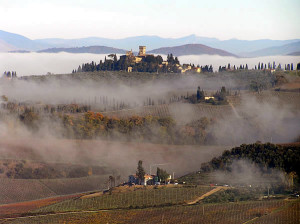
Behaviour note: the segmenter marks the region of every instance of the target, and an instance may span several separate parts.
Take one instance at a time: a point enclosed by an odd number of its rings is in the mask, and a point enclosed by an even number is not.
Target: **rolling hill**
[[[236,39],[220,40],[216,38],[204,37],[193,35],[177,38],[165,38],[157,36],[138,36],[114,39],[98,37],[92,37],[73,39],[51,38],[40,39],[32,40],[24,36],[0,30],[0,51],[14,51],[18,50],[37,51],[52,48],[78,48],[90,46],[103,46],[112,47],[120,49],[130,49],[137,50],[139,45],[143,45],[147,46],[147,51],[162,48],[177,46],[192,44],[199,44],[229,52],[236,55],[250,57],[279,54],[288,54],[299,50],[295,49],[281,52],[281,50],[272,50],[267,48],[285,48],[284,46],[300,42],[300,39],[282,40],[272,40],[268,39],[252,40],[240,40]]]
[[[211,55],[230,56],[237,57],[237,56],[231,53],[227,52],[223,50],[218,49],[209,47],[205,45],[199,44],[189,44],[185,45],[172,47],[166,47],[153,50],[148,53],[161,54],[169,54],[171,53],[176,56],[189,55],[201,55],[206,54]]]
[[[208,43],[218,41],[218,39],[214,38],[199,37],[195,35],[185,36],[187,37],[177,38],[164,38],[157,36],[137,36],[118,39],[113,39],[97,37],[92,37],[76,39],[61,39],[57,38],[39,39],[35,41],[43,44],[49,44],[58,47],[73,47],[94,46],[111,46],[122,49],[133,49],[133,50],[137,49],[139,45],[147,46],[147,50],[152,50],[158,48],[164,47],[177,46],[186,44],[201,43]]]
[[[0,39],[0,52],[4,52],[17,50],[18,49],[13,46],[7,43],[3,40]]]
[[[254,40],[240,40],[236,39],[222,40],[215,38],[204,37],[198,36],[193,34],[188,36],[177,38],[165,38],[157,36],[138,36],[125,38],[113,39],[96,37],[92,37],[76,39],[61,39],[57,38],[43,39],[35,40],[36,42],[44,44],[49,44],[53,46],[60,47],[71,47],[94,46],[96,45],[101,46],[112,46],[116,48],[127,49],[137,49],[138,45],[146,45],[148,50],[152,50],[164,47],[168,47],[184,45],[189,44],[201,44],[206,45],[210,47],[219,49],[230,52],[237,55],[242,55],[245,53],[259,50],[270,47],[275,47],[284,45],[295,42],[300,41],[299,39],[285,40],[272,40],[268,39]]]
[[[207,45],[209,45],[208,46],[220,49],[230,52],[231,52],[240,56],[247,56],[246,54],[249,52],[257,51],[263,49],[271,47],[276,47],[281,46],[299,41],[300,41],[299,39],[287,40],[272,40],[268,39],[252,40],[248,40],[228,39],[230,40],[226,40],[210,43],[202,43]]]
[[[280,46],[265,48],[260,50],[247,53],[245,56],[252,57],[263,56],[280,55],[285,55],[300,51],[300,41],[296,42],[295,42],[283,45],[284,46]]]
[[[119,49],[110,47],[102,46],[92,46],[88,47],[84,47],[68,48],[51,48],[39,51],[37,52],[42,53],[57,53],[61,52],[76,53],[84,53],[103,54],[112,54],[110,53],[122,54],[126,53],[126,50]]]
[[[3,48],[2,52],[3,51],[22,50],[28,50],[30,51],[35,50],[39,50],[47,48],[49,48],[51,45],[44,43],[39,43],[24,36],[12,33],[7,32],[0,30],[0,41],[5,42],[6,44],[6,48]],[[8,46],[8,50],[6,49]],[[1,42],[0,44],[1,46]],[[1,47],[0,49],[1,51]]]
[[[293,52],[286,55],[293,56],[300,56],[300,51],[296,52]]]

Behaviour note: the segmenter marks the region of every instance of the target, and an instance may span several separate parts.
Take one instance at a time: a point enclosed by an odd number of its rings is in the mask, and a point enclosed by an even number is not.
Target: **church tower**
[[[139,52],[138,56],[146,56],[146,46],[139,46]]]

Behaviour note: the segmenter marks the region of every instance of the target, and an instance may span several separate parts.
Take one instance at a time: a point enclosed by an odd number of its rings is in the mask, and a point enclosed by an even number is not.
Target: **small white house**
[[[205,100],[213,99],[214,101],[215,97],[211,96],[205,96]]]

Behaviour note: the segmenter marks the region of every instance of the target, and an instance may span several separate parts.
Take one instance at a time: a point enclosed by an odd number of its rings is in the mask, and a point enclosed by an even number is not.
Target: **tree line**
[[[93,139],[114,140],[133,141],[159,143],[172,144],[205,144],[208,140],[209,136],[207,130],[210,124],[212,124],[213,120],[205,118],[199,120],[182,126],[177,124],[174,119],[170,117],[142,116],[134,116],[126,118],[120,118],[103,116],[101,113],[97,113],[90,111],[79,117],[65,114],[53,114],[50,116],[41,116],[38,114],[28,110],[18,116],[22,123],[34,133],[39,131],[44,124],[44,122],[59,123],[60,136],[65,138],[80,139]]]
[[[17,78],[17,74],[16,71],[6,71],[3,73],[3,77],[8,78]]]
[[[283,171],[290,175],[296,174],[298,182],[300,175],[300,149],[299,145],[277,145],[269,143],[263,144],[258,142],[254,144],[243,144],[238,147],[233,148],[229,150],[224,151],[222,155],[218,157],[213,158],[210,162],[201,164],[201,168],[203,171],[222,170],[227,171],[231,171],[231,166],[234,160],[249,160],[257,165],[266,172],[266,170],[275,168]]]
[[[255,64],[254,70],[281,70],[283,69],[281,64],[279,63],[277,66],[275,62],[266,64],[266,63],[259,62],[256,66]],[[247,64],[243,65],[242,63],[240,66],[235,66],[237,65],[231,66],[231,65],[229,62],[228,65],[223,66],[219,66],[219,70],[217,71],[221,72],[234,70],[247,70],[249,69]],[[284,70],[287,71],[292,71],[294,70],[294,66],[293,63],[289,63],[291,64],[285,64]],[[300,63],[299,64],[298,62],[296,70],[300,70]]]

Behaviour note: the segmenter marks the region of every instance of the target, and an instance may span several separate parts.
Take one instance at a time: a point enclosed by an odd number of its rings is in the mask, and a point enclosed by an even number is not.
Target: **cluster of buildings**
[[[134,175],[130,175],[128,180],[128,184],[133,185],[151,185],[160,185],[161,183],[161,181],[157,175],[152,175],[146,174],[144,175],[144,179],[140,181],[137,175],[135,173]],[[165,182],[163,183],[166,184],[170,184],[172,177],[170,174],[169,176]]]
[[[139,64],[146,56],[151,55],[153,56],[153,54],[146,54],[146,46],[139,46],[139,51],[137,56],[135,56],[131,49],[131,51],[127,51],[125,55],[120,56],[120,59],[123,60],[127,58],[132,63]],[[179,73],[193,72],[194,73],[201,73],[201,67],[195,67],[189,64],[185,64],[181,65],[178,63],[179,64],[175,64],[175,65],[179,71]],[[167,61],[163,61],[162,63],[157,66],[161,68],[162,68],[169,65],[169,62]],[[127,69],[127,72],[132,72],[132,68],[133,69],[130,65]]]
[[[196,73],[201,73],[202,70],[201,67],[194,67],[188,64],[183,64],[182,66],[177,64],[176,66],[177,66],[180,71],[180,73],[185,73],[189,72]]]
[[[129,51],[128,52],[127,50],[126,55],[124,55],[120,56],[120,59],[124,59],[128,58],[130,62],[137,64],[139,63],[147,56],[146,51],[146,46],[139,46],[139,51],[137,56],[134,55],[132,51],[133,50]],[[127,72],[132,72],[132,68],[130,65],[127,69]]]
[[[120,56],[121,60],[123,57],[123,59],[127,58],[130,59],[131,62],[136,63],[140,63],[143,59],[144,58],[147,56],[146,51],[146,46],[139,46],[139,51],[137,56],[134,56],[133,51],[132,53],[132,49],[131,51],[127,51],[125,55]]]

